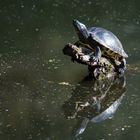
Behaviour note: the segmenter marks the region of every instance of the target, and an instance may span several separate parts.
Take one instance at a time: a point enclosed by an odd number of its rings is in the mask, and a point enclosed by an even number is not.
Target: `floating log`
[[[99,62],[95,61],[92,61],[90,55],[89,55],[92,51],[88,49],[83,45],[87,45],[86,44],[82,44],[80,45],[68,43],[69,44],[66,44],[63,50],[63,53],[66,55],[70,56],[73,63],[74,62],[75,62],[89,66],[88,67],[89,73],[89,77],[91,77],[97,79],[102,79],[104,77],[109,77],[115,74],[118,74],[115,71],[115,67],[113,63],[112,63],[110,59],[103,57],[102,56]]]

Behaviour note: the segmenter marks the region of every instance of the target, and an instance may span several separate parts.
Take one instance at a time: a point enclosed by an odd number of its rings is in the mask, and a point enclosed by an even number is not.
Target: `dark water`
[[[89,1],[79,0],[66,1],[62,0],[44,0],[40,1],[36,0],[12,1],[5,0],[0,2],[0,140],[24,140],[28,139],[39,140],[69,140],[73,139],[82,140],[133,140],[138,140],[140,135],[140,125],[139,120],[140,112],[139,108],[140,106],[140,89],[139,85],[140,81],[140,50],[139,46],[140,42],[140,2],[137,0],[120,0],[116,1],[110,0],[106,1],[92,0]],[[81,80],[88,74],[87,67],[71,62],[69,57],[64,56],[61,50],[67,42],[73,42],[78,39],[71,24],[72,19],[76,18],[90,26],[100,26],[110,30],[118,36],[129,56],[127,61],[131,69],[126,72],[125,76],[126,80],[119,79],[101,83],[88,82]],[[93,118],[100,113],[87,106],[82,108],[82,104],[86,105],[87,102],[93,102],[94,97],[98,97],[101,101],[102,108],[102,112],[114,102],[119,102],[118,107],[112,118],[112,115],[106,120],[99,123],[94,123]],[[82,126],[87,128],[78,136],[78,131]],[[95,105],[93,109],[100,108],[100,105]],[[107,99],[102,96],[107,91]],[[100,95],[98,90],[102,89],[103,93]],[[122,86],[126,81],[126,86]],[[104,88],[99,86],[104,85]],[[115,82],[119,80],[122,82]]]

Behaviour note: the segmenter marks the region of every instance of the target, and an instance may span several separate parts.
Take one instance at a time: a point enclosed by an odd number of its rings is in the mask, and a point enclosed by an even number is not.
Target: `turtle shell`
[[[125,58],[129,57],[128,56],[125,52],[120,41],[119,40],[113,33],[103,28],[95,27],[90,28],[88,30],[89,34],[91,34],[93,39],[94,40],[96,41],[103,46],[116,53]]]

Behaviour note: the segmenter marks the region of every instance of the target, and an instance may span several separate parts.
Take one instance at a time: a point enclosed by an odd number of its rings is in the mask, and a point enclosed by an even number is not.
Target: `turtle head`
[[[81,41],[86,40],[89,36],[89,34],[86,26],[82,23],[77,20],[73,20],[73,25],[76,31],[78,36]]]

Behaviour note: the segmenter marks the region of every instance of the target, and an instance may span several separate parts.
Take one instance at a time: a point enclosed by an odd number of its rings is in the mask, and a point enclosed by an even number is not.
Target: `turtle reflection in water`
[[[76,136],[77,136],[83,133],[88,123],[91,122],[95,123],[103,121],[113,116],[120,104],[125,94],[126,88],[125,89],[126,84],[125,79],[122,75],[122,77],[117,77],[111,76],[113,77],[102,80],[95,80],[94,83],[90,81],[84,80],[80,83],[80,85],[76,87],[76,88],[72,93],[72,95],[70,99],[63,104],[63,108],[65,116],[68,119],[72,119],[76,118],[78,121],[78,122],[74,128],[73,131],[73,135]]]

